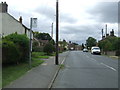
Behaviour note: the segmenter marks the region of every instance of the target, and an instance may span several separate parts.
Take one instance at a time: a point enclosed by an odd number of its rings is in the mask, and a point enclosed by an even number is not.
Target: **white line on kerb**
[[[99,63],[115,71],[118,71],[112,67],[107,65],[103,63]]]
[[[61,63],[62,65],[64,63],[65,59],[65,57]]]

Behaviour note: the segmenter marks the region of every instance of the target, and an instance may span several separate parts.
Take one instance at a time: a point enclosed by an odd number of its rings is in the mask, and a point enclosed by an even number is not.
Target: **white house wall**
[[[12,18],[14,17],[12,17],[8,14],[6,13],[0,13],[1,14],[2,14],[2,20],[0,17],[0,21],[3,21],[1,22],[0,23],[1,24],[2,22],[2,35],[5,36],[9,35],[9,34],[17,32],[19,34],[24,34],[25,32],[25,28],[22,26],[23,25],[16,20]]]
[[[11,16],[7,13],[0,13],[0,34],[2,34],[2,36],[6,36],[13,33],[17,32],[19,34],[25,34],[25,28],[21,23],[16,20]],[[30,36],[30,29],[29,31],[26,27],[26,32],[28,39]],[[33,38],[33,32],[32,34],[32,40]]]

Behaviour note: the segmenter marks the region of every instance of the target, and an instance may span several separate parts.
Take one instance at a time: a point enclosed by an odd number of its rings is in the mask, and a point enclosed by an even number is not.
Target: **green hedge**
[[[29,40],[26,35],[22,35],[22,34],[17,34],[18,33],[11,34],[5,37],[4,38],[3,40],[7,40],[7,41],[10,41],[13,42],[18,50],[19,51],[19,54],[20,56],[19,59],[17,60],[18,63],[20,63],[20,62],[25,62],[28,61],[29,58]],[[14,57],[15,53],[14,54],[11,54],[11,56],[8,57],[8,58]],[[11,53],[15,52],[14,49],[13,50],[11,50]],[[4,53],[7,53],[7,52],[4,52]],[[16,59],[13,58],[16,61]],[[10,53],[10,52],[9,53]],[[12,56],[13,55],[13,56]]]
[[[15,44],[11,41],[3,40],[2,43],[2,61],[3,65],[6,64],[14,64],[18,63],[18,62],[20,58],[20,54],[18,49]]]

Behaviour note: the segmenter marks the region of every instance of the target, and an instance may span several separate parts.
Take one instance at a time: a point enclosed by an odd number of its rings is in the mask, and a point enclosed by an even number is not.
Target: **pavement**
[[[55,65],[55,57],[50,57],[49,59],[45,59],[45,62],[39,66],[34,68],[33,69],[29,71],[24,75],[18,79],[14,81],[4,88],[4,89],[7,88],[5,89],[10,88],[50,88],[53,82],[55,77],[56,77],[58,70],[59,72],[60,67],[59,65]],[[60,64],[63,63],[63,62],[67,56],[69,52],[66,52],[59,54],[59,62]]]

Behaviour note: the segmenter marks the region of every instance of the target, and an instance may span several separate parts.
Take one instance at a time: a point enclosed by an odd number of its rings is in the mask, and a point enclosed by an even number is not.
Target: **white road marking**
[[[65,57],[61,63],[62,65],[64,63],[65,59]]]
[[[118,71],[112,67],[107,65],[103,63],[99,63],[115,71]]]
[[[112,67],[107,65],[103,63],[99,63],[115,71],[118,71]],[[94,61],[98,61],[94,59],[89,57],[90,56],[85,56]]]

